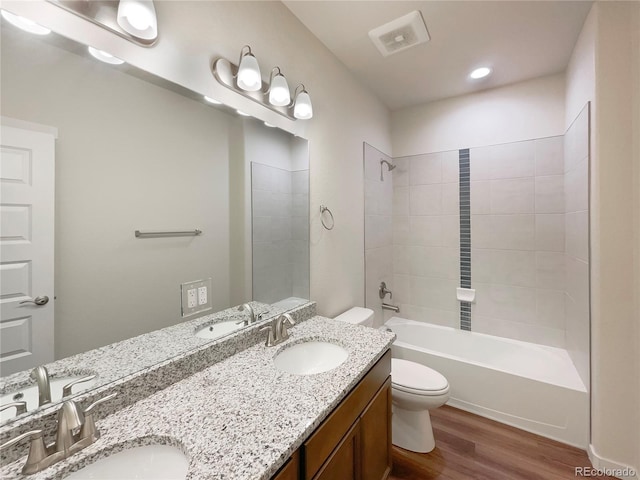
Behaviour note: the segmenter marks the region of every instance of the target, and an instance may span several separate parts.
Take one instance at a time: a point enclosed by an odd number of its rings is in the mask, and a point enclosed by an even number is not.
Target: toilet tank
[[[374,313],[371,309],[360,307],[354,307],[334,318],[337,320],[342,321],[347,323],[354,324],[362,325],[372,327],[374,318]]]

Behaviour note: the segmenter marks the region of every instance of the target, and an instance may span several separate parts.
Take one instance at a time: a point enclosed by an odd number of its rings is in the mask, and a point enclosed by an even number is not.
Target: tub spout
[[[383,302],[382,305],[382,309],[385,310],[390,310],[396,313],[398,313],[400,312],[400,308],[397,306],[389,304]]]

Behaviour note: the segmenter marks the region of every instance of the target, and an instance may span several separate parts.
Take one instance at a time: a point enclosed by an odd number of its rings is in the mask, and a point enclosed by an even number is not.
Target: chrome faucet
[[[275,326],[276,332],[276,341],[280,343],[288,339],[289,337],[288,327],[286,326],[292,327],[295,325],[295,321],[293,319],[290,314],[286,313],[277,318]]]
[[[74,438],[73,431],[83,426],[85,422],[85,418],[84,413],[80,407],[73,401],[70,400],[63,403],[58,412],[55,448],[56,452],[63,452],[67,457],[71,448],[80,438]]]
[[[256,316],[254,311],[252,307],[249,303],[243,303],[238,309],[238,311],[244,311],[246,310],[249,314],[249,319],[237,323],[244,323],[244,325],[248,325],[255,322],[256,320]]]
[[[64,402],[58,413],[58,422],[55,442],[48,446],[44,443],[43,430],[35,430],[27,432],[1,445],[0,450],[11,447],[25,439],[30,439],[29,455],[21,473],[26,475],[36,473],[64,459],[94,443],[100,436],[93,418],[93,411],[95,407],[115,397],[118,393],[114,393],[94,402],[85,411],[72,400]],[[72,432],[79,428],[77,435]]]
[[[49,377],[47,369],[43,366],[38,366],[32,370],[30,374],[30,378],[36,381],[38,389],[39,405],[40,406],[51,402],[51,393],[50,386]]]
[[[289,338],[289,334],[287,326],[294,326],[295,322],[289,314],[285,313],[275,319],[267,326],[260,329],[262,331],[268,331],[265,343],[267,347],[275,346],[283,342]]]

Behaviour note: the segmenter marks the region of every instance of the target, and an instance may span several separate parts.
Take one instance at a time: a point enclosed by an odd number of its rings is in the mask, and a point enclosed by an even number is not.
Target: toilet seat
[[[401,359],[392,358],[392,370],[391,374],[392,384],[392,388],[407,393],[424,396],[436,396],[448,394],[449,386],[447,379],[437,371],[423,365],[413,362]]]

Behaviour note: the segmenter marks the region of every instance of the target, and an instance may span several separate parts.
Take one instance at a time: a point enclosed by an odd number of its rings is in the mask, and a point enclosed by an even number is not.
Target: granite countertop
[[[51,377],[96,374],[96,383],[93,388],[116,380],[161,362],[167,359],[209,343],[213,340],[196,337],[194,333],[202,327],[229,320],[239,321],[248,318],[247,312],[241,312],[234,307],[193,319],[182,321],[175,325],[140,335],[55,361],[45,365]],[[35,384],[34,380],[29,378],[30,370],[25,370],[0,379],[0,395],[26,386]],[[266,304],[255,302],[249,302],[256,313],[271,317],[281,313]]]
[[[94,444],[71,457],[37,474],[24,477],[19,474],[26,457],[4,467],[0,472],[2,478],[28,478],[33,480],[58,479],[101,458],[133,446],[152,444],[167,444],[179,447],[189,458],[188,479],[269,479],[358,382],[392,344],[395,334],[315,316],[290,330],[291,339],[275,347],[266,347],[261,342],[111,415],[98,423],[102,437]],[[306,376],[299,376],[276,370],[272,358],[280,351],[295,343],[319,339],[342,345],[349,353],[347,360],[340,366],[328,372]]]

